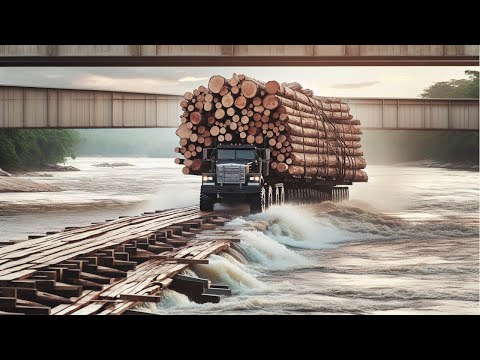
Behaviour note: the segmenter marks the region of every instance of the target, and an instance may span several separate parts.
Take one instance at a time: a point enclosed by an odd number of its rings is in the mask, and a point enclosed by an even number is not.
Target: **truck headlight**
[[[249,180],[253,182],[259,182],[260,180],[260,176],[252,176],[248,178],[250,179]]]
[[[212,182],[213,180],[213,176],[203,176],[202,180],[205,182]]]

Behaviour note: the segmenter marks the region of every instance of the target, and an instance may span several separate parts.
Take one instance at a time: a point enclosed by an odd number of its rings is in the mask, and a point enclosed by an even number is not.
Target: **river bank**
[[[39,183],[32,181],[28,179],[22,178],[15,176],[9,177],[0,177],[0,193],[15,192],[58,192],[62,190],[58,187],[47,184]]]
[[[60,187],[34,181],[27,179],[28,177],[33,178],[53,177],[52,172],[80,171],[80,169],[69,165],[64,165],[53,164],[49,165],[46,165],[42,167],[31,170],[20,170],[9,172],[0,169],[0,193],[15,192],[58,192],[63,190]],[[42,174],[36,171],[47,172]]]

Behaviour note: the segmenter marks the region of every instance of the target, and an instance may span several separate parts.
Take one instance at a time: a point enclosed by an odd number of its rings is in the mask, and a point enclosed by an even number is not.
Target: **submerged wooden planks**
[[[120,219],[113,223],[85,228],[56,234],[32,240],[27,240],[26,244],[20,244],[0,249],[0,260],[8,260],[0,265],[0,281],[8,275],[9,281],[27,275],[32,269],[37,270],[43,267],[58,263],[73,257],[126,242],[151,233],[180,221],[185,221],[201,217],[200,213],[195,207],[184,210],[180,210],[148,216]]]
[[[224,231],[218,231],[216,226],[221,226],[228,220],[211,213],[199,212],[196,206],[128,217],[80,228],[75,228],[0,248],[0,292],[11,296],[0,304],[0,310],[9,313],[36,313],[61,315],[120,314],[141,302],[158,301],[160,291],[170,285],[173,277],[193,264],[208,263],[207,257],[211,254],[227,249],[232,241],[240,241]]]

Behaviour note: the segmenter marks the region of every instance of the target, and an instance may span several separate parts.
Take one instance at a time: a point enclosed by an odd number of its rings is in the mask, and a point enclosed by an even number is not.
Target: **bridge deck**
[[[212,213],[200,212],[196,206],[129,217],[125,217],[99,224],[78,228],[68,228],[62,232],[40,237],[33,236],[28,240],[0,248],[0,312],[35,314],[120,314],[141,302],[160,300],[158,293],[172,282],[172,277],[192,264],[208,263],[207,256],[229,248],[231,241],[239,241],[233,236],[227,234],[227,230],[215,231],[216,225],[223,225],[226,219]]]
[[[427,65],[440,66],[478,66],[479,45],[473,45],[277,45],[171,45],[0,45],[0,66],[390,66],[394,65],[407,66],[423,66]]]

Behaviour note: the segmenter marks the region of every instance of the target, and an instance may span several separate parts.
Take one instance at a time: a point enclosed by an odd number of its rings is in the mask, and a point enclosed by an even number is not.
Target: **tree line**
[[[30,169],[39,169],[46,165],[65,162],[65,157],[75,157],[75,151],[77,146],[80,142],[80,137],[77,131],[73,130],[59,129],[0,129],[0,168],[7,170]]]

